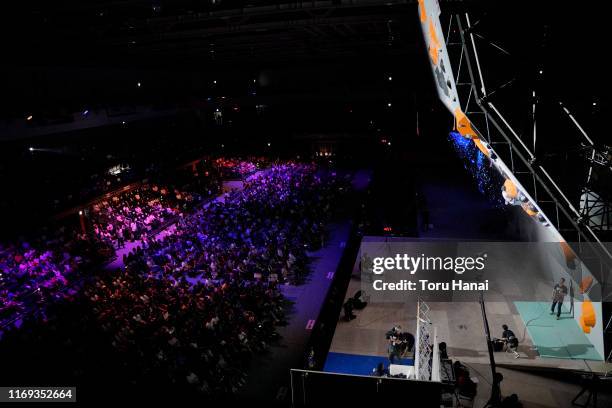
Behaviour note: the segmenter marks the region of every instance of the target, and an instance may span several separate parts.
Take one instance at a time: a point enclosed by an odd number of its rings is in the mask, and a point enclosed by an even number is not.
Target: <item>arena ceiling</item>
[[[269,0],[67,0],[57,1],[24,0],[4,5],[0,18],[0,45],[4,53],[2,85],[13,106],[22,105],[15,109],[18,115],[36,101],[75,93],[75,100],[88,101],[90,95],[112,94],[102,100],[110,99],[144,76],[145,71],[159,71],[150,75],[158,85],[164,82],[167,89],[157,88],[156,95],[181,89],[183,95],[191,89],[200,90],[198,83],[221,73],[236,77],[254,78],[263,70],[303,69],[313,76],[324,77],[330,62],[345,67],[348,75],[366,65],[400,65],[404,75],[422,84],[423,67],[426,63],[416,9],[418,0],[330,0],[308,1]],[[510,93],[512,103],[520,99],[520,106],[531,104],[524,98],[536,84],[545,93],[578,101],[576,107],[584,116],[593,114],[593,102],[597,102],[597,110],[606,103],[600,90],[601,77],[589,62],[597,58],[604,36],[600,35],[606,27],[596,13],[572,4],[557,4],[553,10],[544,2],[530,4],[528,9],[516,1],[440,0],[444,14],[468,10],[474,15],[477,34],[483,37],[482,57],[488,61],[486,68],[491,90],[510,82],[516,87],[507,87],[500,91]],[[88,89],[87,78],[96,78],[96,83],[84,98],[76,95],[80,89]],[[576,31],[576,21],[592,21]],[[75,80],[74,90],[67,85],[71,78]],[[498,44],[510,55],[498,52]],[[543,68],[545,77],[537,76]]]
[[[121,1],[82,1],[66,0],[61,2],[21,2],[5,14],[4,30],[13,33],[6,45],[18,56],[33,63],[40,63],[46,59],[57,63],[78,60],[83,62],[159,66],[189,63],[211,66],[278,61],[290,61],[331,57],[336,58],[401,53],[411,50],[420,38],[419,28],[416,22],[416,1],[388,0],[354,0],[348,1],[330,0],[306,2],[272,1],[254,1],[250,2],[226,0],[190,1],[133,0]]]

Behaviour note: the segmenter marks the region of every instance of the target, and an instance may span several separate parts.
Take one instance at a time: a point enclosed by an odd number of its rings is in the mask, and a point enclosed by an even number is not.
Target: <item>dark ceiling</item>
[[[36,109],[68,104],[72,99],[78,104],[101,104],[132,99],[136,81],[146,83],[145,90],[139,90],[139,97],[174,99],[192,96],[204,97],[210,94],[213,79],[222,78],[226,85],[233,81],[236,89],[229,87],[221,91],[227,95],[248,90],[247,80],[287,77],[278,92],[295,92],[299,84],[311,91],[337,93],[344,88],[358,89],[362,77],[364,85],[374,88],[367,78],[393,70],[398,78],[411,77],[414,86],[431,86],[418,20],[416,0],[321,0],[317,1],[253,0],[69,0],[57,1],[23,0],[5,4],[0,15],[0,45],[3,50],[3,74],[0,79],[4,96],[2,112],[11,111],[18,117]],[[607,104],[600,86],[606,75],[597,68],[605,36],[604,13],[573,3],[529,2],[470,0],[440,0],[444,20],[449,13],[470,11],[482,43],[482,56],[491,90],[513,79],[520,94],[538,85],[541,94],[576,102],[576,109],[585,115],[593,113],[593,102],[597,102],[597,111]],[[326,86],[315,87],[311,81],[317,78]],[[542,78],[535,75],[541,68],[546,72]],[[510,54],[499,53],[498,45]],[[341,84],[345,76],[352,80]]]
[[[228,0],[174,1],[147,0],[103,1],[54,1],[34,2],[25,0],[2,14],[6,17],[2,28],[10,35],[5,48],[18,58],[34,64],[53,62],[62,63],[73,61],[84,63],[174,67],[178,64],[204,65],[208,67],[244,63],[254,64],[330,57],[339,58],[347,56],[371,56],[404,51],[418,41],[415,8],[416,1],[376,0],[291,2],[282,0],[245,2]]]
[[[40,111],[45,116],[54,115],[48,111],[62,105],[69,112],[84,106],[102,106],[114,103],[164,103],[196,97],[205,99],[212,95],[246,95],[256,78],[259,95],[262,90],[283,95],[305,92],[338,95],[349,89],[358,93],[377,91],[371,79],[382,80],[390,70],[410,72],[414,68],[427,75],[426,61],[420,53],[422,48],[415,1],[393,0],[326,0],[313,2],[263,1],[163,1],[155,0],[38,2],[26,0],[11,6],[1,14],[2,47],[7,58],[2,82],[6,97],[2,109],[5,116],[20,118]],[[138,82],[144,84],[140,90],[135,87]],[[420,62],[406,65],[407,61]]]

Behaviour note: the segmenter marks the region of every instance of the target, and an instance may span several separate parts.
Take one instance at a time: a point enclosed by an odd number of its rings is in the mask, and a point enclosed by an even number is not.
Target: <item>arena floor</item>
[[[407,299],[402,303],[369,303],[365,309],[354,312],[358,317],[347,323],[340,314],[330,350],[332,360],[338,354],[387,357],[387,344],[384,333],[399,323],[405,331],[416,333],[416,299]],[[428,303],[431,308],[431,318],[438,328],[438,340],[447,342],[449,357],[478,368],[477,377],[482,377],[481,389],[487,387],[486,382],[490,380],[489,358],[484,333],[480,305],[474,302],[463,302],[449,303]],[[517,307],[511,299],[495,299],[499,301],[485,303],[492,336],[501,337],[501,324],[509,324],[521,341],[519,349],[520,359],[515,359],[510,353],[496,352],[495,358],[498,365],[509,368],[555,368],[601,372],[611,370],[611,365],[578,357],[574,358],[555,358],[551,354],[543,358],[537,351]],[[435,204],[442,199],[438,194],[444,191],[447,198],[449,193],[440,183],[425,187],[430,205],[430,216],[433,229],[421,233],[423,239],[442,239],[446,237],[468,239],[494,239],[500,237],[487,235],[485,214],[496,215],[479,196],[455,188],[462,198],[459,202],[468,202],[460,208],[451,208],[445,205],[437,208]],[[527,407],[549,407],[570,406],[569,402],[559,405],[559,397],[553,389],[564,389],[563,393],[575,395],[581,388],[559,381],[546,379],[519,371],[505,369],[507,389],[523,390],[526,395]],[[361,287],[359,264],[357,259],[353,269],[353,274],[345,299],[353,296]],[[553,382],[543,399],[538,399],[538,383]],[[518,382],[520,387],[509,387]],[[531,377],[537,377],[538,381],[532,381]],[[487,391],[477,398],[483,398]],[[478,207],[482,211],[473,211]],[[461,220],[458,226],[456,220]]]

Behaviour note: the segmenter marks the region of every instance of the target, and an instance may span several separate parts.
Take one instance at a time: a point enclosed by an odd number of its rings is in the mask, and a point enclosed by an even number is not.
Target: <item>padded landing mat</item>
[[[373,371],[381,361],[387,369],[389,366],[389,362],[388,358],[379,356],[360,355],[340,353],[330,352],[327,357],[323,371],[336,373],[360,375],[371,375]],[[409,365],[413,365],[413,359],[402,359],[398,364]]]
[[[577,323],[566,308],[562,308],[561,319],[556,321],[556,314],[550,315],[551,304],[546,302],[533,302],[515,301],[515,305],[540,356],[547,358],[598,360],[603,360]],[[516,333],[518,337],[521,333]]]

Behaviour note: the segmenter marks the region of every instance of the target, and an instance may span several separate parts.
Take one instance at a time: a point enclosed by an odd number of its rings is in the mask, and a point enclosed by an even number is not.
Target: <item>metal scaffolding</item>
[[[596,246],[606,263],[612,265],[612,254],[604,244],[597,231],[610,228],[609,204],[605,204],[599,195],[596,201],[589,186],[594,165],[609,165],[610,155],[603,152],[598,153],[595,144],[566,107],[560,104],[561,108],[574,124],[580,133],[586,153],[591,163],[584,178],[585,184],[583,191],[590,191],[585,200],[586,207],[578,208],[573,204],[579,202],[579,198],[571,199],[555,177],[545,168],[536,155],[536,103],[532,105],[533,135],[520,135],[502,112],[496,105],[496,93],[503,88],[512,86],[514,79],[508,81],[495,89],[487,89],[484,73],[486,69],[479,58],[478,41],[486,38],[477,32],[467,13],[452,15],[449,21],[446,39],[452,66],[456,68],[456,88],[460,98],[462,109],[470,119],[471,124],[480,137],[489,144],[527,191],[525,192],[542,211],[566,242],[578,242]],[[501,52],[507,53],[499,44],[491,44]]]

